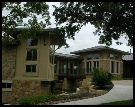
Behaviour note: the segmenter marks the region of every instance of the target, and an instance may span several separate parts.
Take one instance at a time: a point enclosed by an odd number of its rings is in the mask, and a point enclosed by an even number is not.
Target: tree
[[[27,29],[23,29],[23,33],[22,33],[18,35],[18,39],[22,39],[28,37],[30,37],[35,38],[36,34],[36,32],[38,32],[45,28],[47,25],[51,25],[50,24],[49,18],[50,19],[48,8],[49,10],[49,6],[44,2],[43,3],[37,2],[2,2],[2,13],[3,11],[2,18],[2,31],[3,35],[2,37],[3,45],[11,44],[15,42],[16,42],[14,38],[11,37],[14,32],[15,28],[19,26],[20,25],[24,27],[25,28],[30,28],[29,31]],[[44,23],[43,21],[39,21],[37,17],[39,14],[43,20],[44,18]],[[24,22],[24,20],[22,19],[29,18],[28,21],[29,22]],[[4,14],[7,10],[10,13],[6,15],[4,15]]]
[[[45,27],[51,24],[50,21],[49,10],[49,6],[45,3],[47,2],[2,2],[2,34],[3,32],[2,41],[2,46],[4,47],[10,44],[16,44],[17,41],[29,37],[35,39],[37,33],[42,33],[43,29],[47,28]],[[17,35],[17,39],[14,39],[12,36],[16,28],[21,25],[22,26],[23,26],[22,32]],[[59,39],[60,39],[61,43],[59,43],[59,49],[62,45],[66,44],[66,40],[63,36],[59,35]],[[50,32],[50,34],[54,34],[58,35],[56,32],[58,33],[55,29],[54,32]],[[28,22],[24,21],[24,19],[28,19]],[[9,12],[9,14],[7,13],[5,12]],[[40,17],[41,21],[39,19]],[[5,13],[7,14],[4,14]],[[57,37],[58,39],[58,36]]]
[[[65,37],[72,38],[74,39],[75,33],[80,31],[78,30],[80,30],[82,26],[87,25],[85,24],[90,23],[95,26],[96,30],[94,33],[96,35],[100,36],[99,43],[105,44],[109,46],[110,45],[112,44],[112,39],[117,40],[122,36],[126,36],[125,37],[128,41],[128,45],[131,46],[133,46],[133,3],[131,2],[88,2],[61,2],[59,7],[54,6],[55,10],[53,13],[54,17],[55,15],[56,25],[59,26],[65,23],[66,25],[67,26],[57,27],[57,29],[61,30],[61,28],[64,35],[65,33]],[[122,43],[118,41],[116,42],[119,46],[119,44],[123,44]]]

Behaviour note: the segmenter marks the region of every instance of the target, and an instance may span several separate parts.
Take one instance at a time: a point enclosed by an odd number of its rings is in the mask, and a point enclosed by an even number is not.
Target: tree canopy
[[[60,33],[65,35],[65,37],[72,38],[74,39],[75,34],[77,31],[78,33],[82,26],[83,26],[89,23],[90,23],[95,26],[96,30],[94,33],[96,35],[100,36],[99,43],[105,44],[109,46],[110,45],[112,44],[112,39],[117,40],[117,45],[122,44],[122,43],[118,41],[118,39],[122,36],[123,36],[127,39],[128,43],[129,46],[133,46],[133,3],[131,2],[61,2],[59,7],[55,6],[54,5],[55,10],[53,13],[54,17],[55,15],[56,25],[59,26],[63,24],[67,24],[66,25],[61,27],[56,27],[63,33]]]
[[[3,44],[4,46],[8,44],[12,44],[16,42],[16,40],[10,36],[13,34],[15,28],[16,28],[21,25],[24,28],[30,28],[29,31],[27,29],[23,29],[23,31],[22,33],[18,35],[18,39],[22,39],[27,37],[31,37],[34,38],[36,33],[37,32],[38,32],[42,29],[43,29],[48,25],[50,25],[50,21],[49,10],[48,12],[49,7],[44,1],[43,3],[37,2],[2,2],[2,31],[3,35],[2,38]],[[43,21],[39,21],[37,17],[39,14],[41,18],[45,20]],[[24,21],[25,18],[29,18],[28,21],[29,22]]]

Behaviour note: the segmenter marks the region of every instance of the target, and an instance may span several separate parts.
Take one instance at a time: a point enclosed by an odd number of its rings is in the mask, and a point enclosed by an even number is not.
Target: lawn
[[[103,103],[99,105],[133,105],[133,99],[128,100],[118,101],[107,103]]]

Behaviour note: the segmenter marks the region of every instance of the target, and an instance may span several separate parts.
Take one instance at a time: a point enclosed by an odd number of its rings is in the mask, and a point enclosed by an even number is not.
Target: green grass
[[[103,103],[99,105],[133,105],[133,99],[128,100],[118,101],[107,103]]]
[[[116,76],[112,77],[112,80],[123,80],[123,78],[121,77],[114,77]]]

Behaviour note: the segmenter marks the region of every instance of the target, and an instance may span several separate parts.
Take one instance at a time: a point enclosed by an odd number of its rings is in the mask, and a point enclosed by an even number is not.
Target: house
[[[56,80],[62,80],[63,82],[62,89],[64,90],[68,90],[72,89],[75,90],[80,84],[80,82],[82,82],[82,86],[85,86],[90,81],[87,77],[89,76],[91,72],[93,67],[98,67],[106,72],[109,72],[117,76],[122,76],[123,74],[123,66],[122,55],[129,55],[130,53],[111,48],[103,46],[98,46],[86,49],[76,51],[72,52],[69,56],[68,54],[56,53],[54,52],[55,48],[55,45],[58,45],[60,39],[56,39],[56,35],[51,35],[50,32],[54,29],[45,29],[42,34],[37,34],[37,38],[36,39],[28,38],[20,41],[18,45],[15,45],[17,44],[7,46],[6,49],[2,49],[2,103],[6,103],[15,104],[18,99],[24,96],[27,96],[42,95],[46,93],[50,93],[51,87],[52,87],[51,83]],[[22,29],[16,29],[14,34],[11,36],[17,39],[16,35],[20,33]]]
[[[44,29],[44,30],[41,34],[37,34],[37,38],[35,39],[28,38],[20,41],[19,44],[8,45],[5,49],[2,50],[2,103],[6,103],[15,104],[16,101],[23,96],[27,95],[28,96],[33,96],[33,95],[49,93],[50,91],[50,81],[54,81],[54,55],[55,45],[60,42],[59,41],[56,36],[57,35],[52,35],[48,32],[50,32],[54,30],[50,28],[51,29]],[[17,28],[12,36],[16,39],[17,39],[17,34],[19,34],[22,30],[21,28]]]
[[[86,77],[90,75],[91,72],[93,67],[97,67],[102,70],[106,72],[110,73],[115,76],[119,76],[122,77],[123,75],[123,65],[122,56],[125,55],[129,55],[130,53],[119,50],[104,46],[98,46],[90,48],[89,48],[72,52],[71,53],[70,55],[66,54],[59,53],[55,53],[55,69],[54,73],[55,77],[55,80],[63,80],[63,84],[65,84],[63,87],[64,90],[68,90],[71,88],[76,87],[76,81],[82,81],[87,78]]]

